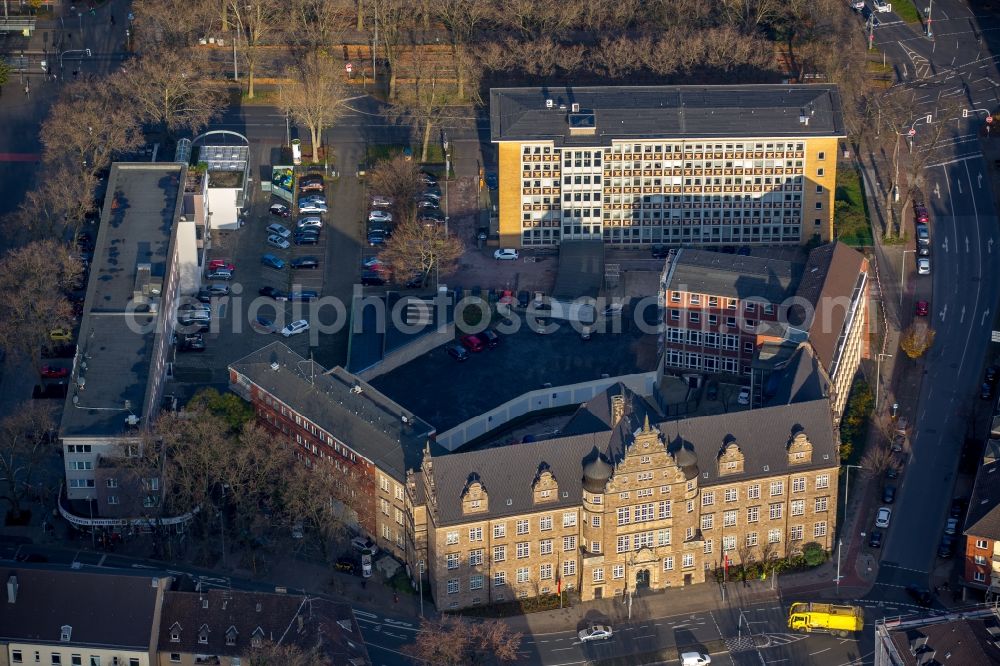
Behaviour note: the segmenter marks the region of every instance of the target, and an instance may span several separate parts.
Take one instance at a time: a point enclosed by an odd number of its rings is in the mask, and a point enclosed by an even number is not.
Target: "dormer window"
[[[176,621],[170,628],[170,642],[180,642],[181,634],[181,626]]]
[[[61,628],[60,640],[63,642],[69,642],[71,639],[72,629],[72,625],[62,625]]]
[[[207,625],[203,625],[199,630],[198,639],[199,644],[207,644],[209,637],[209,630]]]
[[[233,627],[230,627],[226,633],[226,646],[235,646],[238,634],[237,630]]]

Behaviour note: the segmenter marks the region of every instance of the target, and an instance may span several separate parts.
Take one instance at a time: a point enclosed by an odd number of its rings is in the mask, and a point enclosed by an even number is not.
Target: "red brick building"
[[[965,540],[963,576],[964,584],[970,587],[994,593],[1000,592],[1000,459],[998,441],[991,439],[986,446],[986,455],[979,469],[971,498],[963,532]]]
[[[295,441],[304,464],[325,466],[341,480],[343,493],[361,528],[384,549],[407,562],[407,527],[412,513],[405,500],[406,469],[419,468],[424,446],[433,431],[431,427],[370,386],[339,367],[328,370],[294,352],[281,342],[275,342],[229,365],[231,389],[252,404],[260,423],[275,433]]]

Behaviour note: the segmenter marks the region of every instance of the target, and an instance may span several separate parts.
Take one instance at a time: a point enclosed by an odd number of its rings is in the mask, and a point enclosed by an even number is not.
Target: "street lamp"
[[[877,353],[877,367],[876,382],[874,404],[874,410],[877,414],[878,409],[880,388],[880,366],[883,358],[892,358],[892,354],[881,353]]]
[[[901,266],[900,296],[900,310],[902,307],[903,302],[904,284],[905,274],[906,254],[911,253],[916,253],[916,249],[911,250],[903,250],[903,260]]]

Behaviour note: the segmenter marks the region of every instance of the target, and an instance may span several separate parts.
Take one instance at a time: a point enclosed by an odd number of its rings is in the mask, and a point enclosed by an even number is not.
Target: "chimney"
[[[8,577],[7,586],[7,591],[8,603],[12,604],[16,603],[17,598],[18,586],[17,575],[12,575]]]
[[[611,397],[611,415],[612,427],[616,426],[622,419],[625,413],[625,396],[620,394]]]

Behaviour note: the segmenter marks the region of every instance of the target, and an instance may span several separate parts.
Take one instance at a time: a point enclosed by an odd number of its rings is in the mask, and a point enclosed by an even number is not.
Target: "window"
[[[690,554],[684,554],[682,558],[682,568],[690,568],[694,566],[694,555],[689,553]]]
[[[977,582],[985,582],[986,576],[985,578],[985,573],[981,571],[975,571],[974,574],[974,580]]]
[[[794,500],[790,502],[790,514],[793,516],[797,516],[804,515],[805,511],[805,500]]]
[[[52,666],[57,666],[61,665],[61,655],[58,653],[51,653],[51,662]]]
[[[12,660],[12,663],[23,663],[22,659],[23,659],[21,650],[12,650],[11,656]]]
[[[593,571],[593,582],[604,582],[604,568],[595,568]]]
[[[758,532],[749,532],[746,536],[746,545],[749,547],[758,546]]]
[[[518,568],[516,571],[516,582],[519,584],[527,583],[529,580],[529,569],[525,567],[523,568]]]
[[[822,537],[826,535],[827,529],[827,523],[824,521],[820,522],[816,522],[814,525],[814,537]]]
[[[747,490],[747,495],[748,499],[760,499],[760,484],[754,484],[749,486]]]
[[[724,512],[723,527],[731,527],[737,525],[738,515],[738,510],[729,510]]]
[[[502,571],[494,572],[494,586],[497,587],[504,586],[506,583],[506,572]]]
[[[181,661],[181,657],[180,653],[170,653],[170,661],[173,662],[178,663]]]
[[[601,525],[601,517],[598,515],[594,515],[591,520],[593,527],[600,527]]]
[[[459,569],[459,553],[450,553],[446,555],[447,567],[449,569]]]
[[[459,540],[459,536],[457,530],[452,532],[448,532],[446,536],[446,545],[452,545],[457,544]]]
[[[617,538],[617,552],[620,553],[628,552],[630,549],[630,535],[619,535]]]
[[[612,571],[614,579],[624,579],[624,565],[614,565]]]
[[[469,551],[469,566],[477,566],[482,565],[483,561],[483,549],[477,549]]]
[[[664,558],[663,563],[663,567],[664,571],[672,571],[674,567],[674,560],[673,556],[669,556]]]
[[[736,537],[733,535],[728,535],[723,537],[723,551],[727,552],[735,550],[736,544]]]
[[[630,507],[619,507],[617,510],[617,525],[623,525],[630,523]]]
[[[516,545],[516,557],[521,560],[530,556],[530,542],[518,542]]]
[[[476,541],[483,541],[483,532],[482,527],[477,527],[475,528],[470,528],[469,533],[469,541],[475,542]]]
[[[647,503],[635,506],[634,522],[644,522],[654,520],[654,503]]]
[[[987,540],[981,539],[977,539],[975,543],[975,547],[978,549],[986,549],[988,546]]]
[[[75,655],[71,655],[71,666],[82,666],[82,656],[77,654],[73,654]]]
[[[388,479],[384,476],[380,476],[380,490],[384,492],[388,493],[390,489]]]
[[[483,588],[484,584],[484,575],[474,575],[470,577],[470,582],[469,584],[470,590],[478,590]]]
[[[768,531],[768,542],[772,544],[780,543],[781,539],[781,530],[777,529],[773,529]]]
[[[792,492],[803,492],[806,490],[806,486],[805,477],[797,477],[792,480]]]
[[[819,161],[825,160],[825,152],[820,150],[817,154],[817,160],[821,160]]]
[[[577,516],[575,512],[565,512],[563,515],[563,527],[571,527],[576,525]]]
[[[783,512],[783,503],[773,503],[769,505],[769,519],[774,520],[782,518]]]
[[[671,545],[671,533],[670,529],[661,529],[657,531],[657,546],[667,546]]]
[[[823,207],[823,203],[822,201],[819,201],[815,202],[815,209],[817,210],[821,210]]]
[[[823,186],[821,185],[817,185],[816,188],[816,193],[818,194],[822,194],[823,192]]]
[[[501,538],[505,537],[506,533],[506,523],[498,523],[493,526],[493,538]]]
[[[700,320],[700,314],[697,312],[689,312],[689,321],[692,323],[698,323]]]
[[[516,520],[516,534],[521,535],[528,534],[529,530],[529,520]]]
[[[704,541],[704,554],[712,554],[714,546],[713,540],[709,539]]]
[[[709,506],[714,505],[714,492],[705,491],[702,496],[702,506]]]
[[[829,487],[829,474],[816,475],[815,489],[824,489]]]
[[[576,549],[576,536],[563,536],[563,550],[567,552],[571,551]]]
[[[542,564],[539,569],[540,580],[549,580],[553,578],[552,564]]]
[[[542,516],[539,521],[539,528],[543,531],[547,531],[552,529],[552,516]]]
[[[826,512],[828,507],[828,497],[821,497],[819,498],[815,498],[815,505],[814,512],[818,513],[821,512]]]
[[[714,514],[706,514],[701,516],[701,530],[709,530],[714,528]]]
[[[553,552],[552,541],[551,539],[547,539],[539,541],[539,551],[541,555],[548,555]]]
[[[817,177],[823,177],[825,174],[825,169],[823,168],[818,168],[817,171]],[[820,202],[817,202],[817,208],[821,207],[820,206]]]
[[[565,560],[562,565],[563,569],[563,576],[568,576],[575,575],[575,560]]]
[[[119,497],[116,495],[109,495],[107,498],[107,503],[110,505],[118,505],[119,503]]]
[[[109,488],[117,488],[118,484],[117,479],[111,478],[110,478],[106,480],[106,486]]]
[[[790,528],[790,539],[793,541],[799,541],[803,539],[803,525],[795,525]],[[772,530],[772,532],[777,532],[776,530]],[[776,541],[772,541],[772,543],[776,543]],[[779,538],[780,541],[780,535]]]
[[[978,554],[974,556],[974,563],[977,565],[985,565],[987,562],[986,557]]]
[[[724,498],[726,503],[738,501],[738,488],[727,488],[724,492]]]
[[[671,500],[665,500],[658,503],[658,519],[666,519],[671,517]]]
[[[505,546],[493,546],[493,562],[501,562],[505,561],[506,557],[506,553]]]
[[[770,484],[770,497],[779,496],[783,494],[783,481],[772,481]]]
[[[447,582],[447,594],[457,594],[459,591],[459,581],[456,579],[449,579]]]

